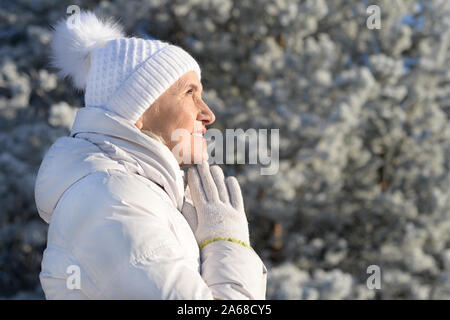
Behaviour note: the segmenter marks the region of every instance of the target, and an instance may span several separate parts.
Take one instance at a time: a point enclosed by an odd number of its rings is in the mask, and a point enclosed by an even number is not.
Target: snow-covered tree
[[[215,128],[280,129],[280,151],[279,172],[274,175],[261,175],[259,165],[227,165],[228,173],[237,175],[242,187],[254,245],[269,268],[268,298],[295,299],[377,299],[400,298],[425,299],[450,298],[450,23],[450,2],[446,0],[400,0],[394,1],[326,0],[158,0],[110,2],[72,1],[33,1],[20,0],[0,4],[0,146],[0,295],[10,296],[24,289],[39,295],[38,271],[45,242],[45,225],[39,222],[34,206],[33,183],[42,156],[56,138],[68,132],[76,108],[83,106],[83,94],[74,92],[69,83],[56,78],[55,70],[48,68],[50,25],[65,15],[67,6],[73,3],[102,15],[119,18],[129,35],[167,40],[183,47],[200,62],[206,101],[216,114]],[[381,290],[369,290],[366,285],[368,265],[379,265],[382,275]],[[381,29],[370,29],[366,26],[368,5],[379,5],[381,18]]]

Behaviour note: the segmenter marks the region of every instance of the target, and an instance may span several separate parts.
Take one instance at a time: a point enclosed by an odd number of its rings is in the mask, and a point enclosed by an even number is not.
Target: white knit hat
[[[71,77],[75,87],[85,90],[85,106],[98,106],[114,112],[128,120],[135,123],[148,107],[163,93],[186,72],[195,71],[201,80],[201,73],[200,67],[193,57],[180,47],[161,41],[125,37],[121,26],[111,21],[101,21],[91,12],[81,12],[78,19],[63,19],[55,25],[51,45],[53,54],[52,65],[60,69],[60,75]]]

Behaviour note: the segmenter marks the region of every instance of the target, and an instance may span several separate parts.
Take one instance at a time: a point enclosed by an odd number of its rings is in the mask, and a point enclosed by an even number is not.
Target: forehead
[[[198,89],[202,89],[202,85],[196,73],[192,71],[187,73],[181,77],[180,77],[176,83],[176,88],[179,90],[183,90],[189,87],[193,87]]]

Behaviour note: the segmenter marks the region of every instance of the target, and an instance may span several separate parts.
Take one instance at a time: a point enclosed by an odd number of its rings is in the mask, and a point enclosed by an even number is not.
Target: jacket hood
[[[58,138],[45,155],[38,172],[35,187],[35,199],[38,212],[42,219],[49,224],[54,210],[65,191],[82,178],[94,172],[116,169],[141,175],[160,185],[167,192],[177,210],[181,210],[184,196],[184,173],[180,168],[178,162],[168,147],[142,133],[134,124],[111,112],[97,107],[85,107],[78,110],[70,136]]]
[[[65,191],[72,185],[84,177],[93,172],[107,168],[113,168],[120,169],[124,167],[117,162],[110,159],[100,151],[98,147],[87,141],[70,137],[61,137],[52,145],[45,155],[38,172],[35,185],[35,200],[38,212],[42,219],[48,223],[50,222],[51,216],[59,200]]]

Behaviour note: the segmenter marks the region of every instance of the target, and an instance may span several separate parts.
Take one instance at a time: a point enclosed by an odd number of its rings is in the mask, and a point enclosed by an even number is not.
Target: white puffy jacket
[[[46,154],[39,170],[35,188],[35,199],[39,214],[49,224],[47,244],[41,266],[40,280],[47,299],[265,299],[267,269],[255,252],[239,244],[226,241],[218,241],[205,246],[200,252],[192,231],[180,211],[183,203],[185,190],[184,173],[180,168],[174,156],[167,147],[142,133],[131,123],[112,113],[96,107],[83,107],[78,112],[70,136],[58,138]],[[79,281],[73,280],[79,276]]]

